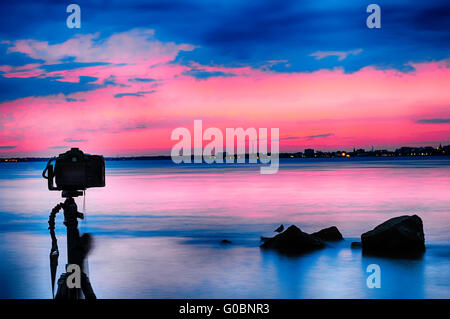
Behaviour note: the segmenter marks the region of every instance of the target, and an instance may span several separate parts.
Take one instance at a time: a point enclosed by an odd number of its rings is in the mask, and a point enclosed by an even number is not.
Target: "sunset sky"
[[[301,151],[308,147],[329,150],[376,147],[391,149],[402,146],[450,144],[450,8],[446,1],[377,1],[381,8],[381,29],[368,29],[366,7],[371,1],[238,1],[196,0],[152,1],[135,0],[131,1],[77,1],[81,8],[81,29],[66,28],[66,4],[59,1],[12,1],[0,5],[0,156],[50,156],[72,147],[109,156],[169,154],[174,142],[170,138],[173,129],[179,127],[193,128],[193,120],[202,119],[204,127],[280,128],[280,151]]]

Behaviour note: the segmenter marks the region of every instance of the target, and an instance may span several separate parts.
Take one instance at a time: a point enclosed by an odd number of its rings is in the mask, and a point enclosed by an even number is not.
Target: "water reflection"
[[[301,162],[294,164],[282,163],[278,175],[259,175],[257,168],[242,165],[202,168],[195,166],[175,166],[169,161],[129,161],[107,162],[107,188],[89,190],[87,194],[88,212],[90,217],[102,217],[123,218],[112,224],[123,229],[148,231],[171,228],[193,228],[199,225],[206,230],[215,225],[270,224],[299,224],[304,231],[311,232],[335,223],[346,237],[356,237],[383,221],[400,214],[418,214],[423,219],[427,241],[447,243],[450,230],[450,200],[446,191],[450,188],[450,161],[443,159],[431,159],[427,161],[400,160],[347,162]],[[8,213],[25,216],[43,216],[57,203],[61,201],[60,194],[48,191],[40,175],[43,163],[20,163],[12,164],[0,163],[0,213]],[[137,222],[126,217],[157,217],[160,219]],[[82,207],[81,197],[76,204]],[[175,223],[168,218],[176,218]]]
[[[259,175],[258,169],[245,166],[199,168],[192,166],[177,167],[165,162],[107,162],[107,188],[89,191],[87,197],[88,222],[80,228],[96,235],[95,249],[90,257],[90,278],[96,294],[103,298],[450,298],[450,274],[450,217],[448,196],[450,168],[448,160],[408,161],[315,162],[282,163],[279,174],[272,176]],[[43,163],[19,163],[7,166],[0,164],[0,298],[51,298],[48,258],[50,240],[47,231],[48,211],[61,200],[59,193],[47,191],[45,182],[40,178]],[[385,219],[407,213],[420,215],[424,221],[427,250],[421,259],[399,259],[362,255],[360,250],[350,250],[350,242]],[[312,232],[331,225],[337,225],[347,240],[296,258],[258,249],[260,236],[273,236],[273,230],[280,224],[298,224],[304,232]],[[369,289],[366,285],[366,267],[373,262],[381,267],[382,289]],[[64,227],[59,219],[58,237],[60,241],[61,259],[65,259]],[[224,238],[232,241],[232,245],[219,245]],[[82,199],[77,199],[78,206],[82,208]]]
[[[379,257],[363,255],[361,262],[361,268],[365,271],[370,264],[376,264],[380,266],[381,272],[381,289],[371,289],[369,297],[372,298],[440,298],[436,296],[426,296],[424,288],[426,284],[425,279],[425,263],[423,258],[413,259],[407,258],[407,259],[383,257]]]
[[[446,298],[450,297],[449,258],[442,258],[442,253],[449,250],[448,246],[433,246],[420,260],[395,259],[363,256],[360,250],[352,250],[348,240],[327,248],[296,257],[290,257],[266,250],[261,250],[255,245],[251,247],[232,244],[226,248],[215,240],[208,243],[192,243],[187,238],[159,237],[121,237],[97,236],[95,249],[89,259],[90,270],[89,274],[93,287],[100,298]],[[0,242],[2,281],[1,298],[50,298],[51,294],[48,264],[48,252],[49,244],[47,236],[19,233],[0,234]],[[366,285],[367,276],[366,269],[369,264],[378,264],[381,268],[381,289],[369,289]],[[65,248],[63,237],[60,247]]]

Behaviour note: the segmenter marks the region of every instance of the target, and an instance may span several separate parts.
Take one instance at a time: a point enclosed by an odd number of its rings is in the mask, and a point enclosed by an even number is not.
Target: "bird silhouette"
[[[275,232],[281,233],[284,229],[284,225],[282,223],[276,230],[275,228]]]

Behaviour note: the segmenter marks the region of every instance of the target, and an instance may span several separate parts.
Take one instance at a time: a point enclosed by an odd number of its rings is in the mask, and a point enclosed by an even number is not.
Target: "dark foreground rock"
[[[372,230],[361,235],[362,252],[396,254],[424,252],[425,248],[425,243],[422,220],[418,215],[409,216],[408,215],[393,218],[379,225]]]
[[[228,245],[226,244],[231,244],[232,242],[230,240],[224,239],[221,241],[221,244]]]
[[[283,232],[277,235],[272,238],[266,239],[264,243],[261,246],[261,248],[269,249],[273,249],[282,252],[287,253],[296,254],[318,249],[325,247],[324,242],[318,238],[301,231],[298,227],[292,225]]]
[[[352,242],[351,244],[351,248],[353,249],[357,249],[361,248],[362,244],[361,246],[361,242]]]
[[[261,236],[260,239],[261,242],[265,242],[270,239],[271,239],[271,237],[267,237]]]
[[[311,234],[311,235],[320,239],[324,241],[338,241],[343,240],[343,236],[342,235],[336,226],[331,226],[333,227],[326,228],[319,231]]]

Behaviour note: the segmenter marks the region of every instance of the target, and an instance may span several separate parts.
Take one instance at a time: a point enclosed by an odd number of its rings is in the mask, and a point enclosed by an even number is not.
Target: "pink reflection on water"
[[[431,237],[448,232],[450,225],[449,203],[450,166],[431,167],[377,165],[360,163],[348,165],[328,164],[305,167],[300,164],[282,166],[278,174],[272,175],[262,175],[252,169],[237,170],[232,168],[208,169],[174,168],[168,173],[158,168],[144,168],[129,175],[126,170],[116,172],[108,177],[108,188],[93,191],[89,195],[89,202],[97,214],[159,215],[170,216],[224,216],[234,218],[245,219],[249,222],[297,223],[307,231],[312,231],[320,227],[335,224],[348,236],[357,236],[381,222],[391,217],[403,214],[420,214]]]
[[[359,237],[361,233],[370,229],[388,218],[404,214],[418,214],[423,220],[427,239],[449,242],[450,224],[450,167],[447,160],[405,160],[350,162],[318,162],[282,163],[279,172],[274,175],[260,175],[258,167],[240,166],[177,166],[153,162],[129,161],[107,164],[107,187],[87,190],[87,210],[90,216],[116,215],[121,216],[155,216],[182,217],[190,219],[176,227],[197,228],[237,224],[285,224],[294,223],[308,232],[332,225],[337,225],[345,237]],[[10,212],[18,214],[41,214],[48,211],[61,200],[59,192],[48,192],[44,180],[37,178],[0,179],[0,212]],[[149,222],[144,220],[125,223],[121,221],[103,226],[111,229],[122,227],[137,230],[163,229],[171,222],[167,218],[162,224],[160,219]],[[78,206],[82,208],[82,198],[77,198]],[[208,220],[211,226],[199,220]]]

